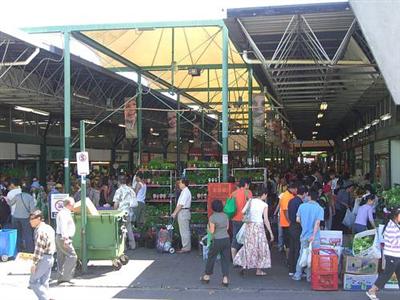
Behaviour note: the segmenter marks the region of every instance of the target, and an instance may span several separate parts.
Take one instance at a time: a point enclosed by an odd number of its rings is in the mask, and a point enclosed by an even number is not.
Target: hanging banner
[[[270,143],[274,142],[274,127],[275,113],[272,111],[268,111],[266,115],[267,115],[266,120],[266,132],[265,130],[266,138],[266,142],[268,142]]]
[[[265,134],[265,95],[261,93],[259,94],[254,94],[252,100],[252,104],[253,126],[253,137],[260,140],[262,139],[264,134]]]
[[[125,118],[125,135],[127,139],[133,139],[137,138],[137,112],[136,99],[134,98],[125,98],[124,114]]]
[[[168,141],[171,142],[176,142],[177,138],[177,119],[176,112],[172,111],[168,111],[167,113],[168,127]]]

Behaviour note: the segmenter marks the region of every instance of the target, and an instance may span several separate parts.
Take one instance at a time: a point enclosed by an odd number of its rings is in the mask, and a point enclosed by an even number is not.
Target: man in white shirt
[[[8,202],[12,200],[17,195],[22,193],[22,192],[19,181],[17,178],[12,178],[10,181],[9,187],[9,191],[7,194],[7,198]],[[14,215],[16,204],[12,205],[11,206],[11,215]]]
[[[191,193],[188,187],[189,183],[187,179],[181,179],[179,182],[179,188],[182,189],[175,209],[171,216],[174,220],[177,217],[182,244],[182,249],[176,253],[187,253],[191,251],[191,245],[190,224],[191,214],[190,212],[192,197]]]
[[[77,257],[75,250],[72,244],[72,239],[75,234],[75,225],[71,213],[73,210],[75,202],[72,197],[69,197],[64,200],[64,206],[57,215],[56,220],[57,225],[56,232],[57,261],[58,271],[58,283],[70,282],[73,276],[76,263]]]

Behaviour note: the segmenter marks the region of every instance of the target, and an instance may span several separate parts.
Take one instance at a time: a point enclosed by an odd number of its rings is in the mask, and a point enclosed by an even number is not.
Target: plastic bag
[[[245,234],[246,224],[243,224],[240,229],[236,235],[236,239],[237,243],[241,244],[243,245],[245,241]]]
[[[312,248],[312,243],[309,243],[309,246],[304,248],[303,249],[299,259],[299,265],[302,267],[311,267]]]
[[[223,210],[224,212],[228,217],[230,220],[236,213],[237,208],[236,204],[236,200],[233,196],[232,198],[228,198],[226,201],[226,203]]]
[[[346,212],[346,214],[342,222],[342,224],[349,228],[353,228],[352,227],[355,221],[356,217],[354,213],[349,209],[347,209]]]
[[[379,238],[376,228],[375,229],[369,230],[358,233],[354,236],[353,241],[353,255],[359,257],[364,257],[380,259],[381,257],[381,252]],[[370,245],[368,248],[364,247],[360,247],[363,245],[358,245],[360,239],[368,239],[373,240],[369,243]]]

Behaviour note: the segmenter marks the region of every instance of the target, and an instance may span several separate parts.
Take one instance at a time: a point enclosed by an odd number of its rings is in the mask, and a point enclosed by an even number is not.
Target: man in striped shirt
[[[35,247],[33,259],[33,264],[31,268],[31,276],[29,282],[31,288],[35,293],[39,300],[49,300],[48,290],[49,288],[49,281],[54,260],[53,256],[56,250],[55,239],[55,232],[52,227],[44,223],[42,213],[39,209],[30,214],[29,220],[31,225],[35,230]]]
[[[366,293],[370,300],[377,300],[376,292],[379,290],[384,288],[384,286],[395,272],[397,279],[400,279],[400,208],[396,208],[391,210],[391,219],[385,227],[383,231],[384,241],[384,249],[383,251],[385,258],[386,263],[384,273],[379,274],[378,278],[375,283],[370,290]],[[399,282],[399,289],[400,287],[400,280]]]

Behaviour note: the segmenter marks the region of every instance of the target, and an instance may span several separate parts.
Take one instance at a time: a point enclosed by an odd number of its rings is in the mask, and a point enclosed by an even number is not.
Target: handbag
[[[243,216],[243,223],[249,223],[251,220],[251,214],[250,216],[251,211],[251,207],[252,199],[250,199],[246,210]]]
[[[304,247],[301,253],[299,261],[299,265],[302,267],[310,267],[311,265],[312,244],[312,242],[311,244],[310,242],[308,247]]]
[[[235,195],[233,195],[229,198],[227,198],[225,205],[223,210],[226,215],[227,215],[229,219],[232,219],[233,217],[236,213],[237,207],[236,202]]]
[[[355,221],[356,217],[354,213],[348,208],[346,211],[345,217],[344,218],[342,222],[342,224],[349,228],[351,228],[353,225]]]

